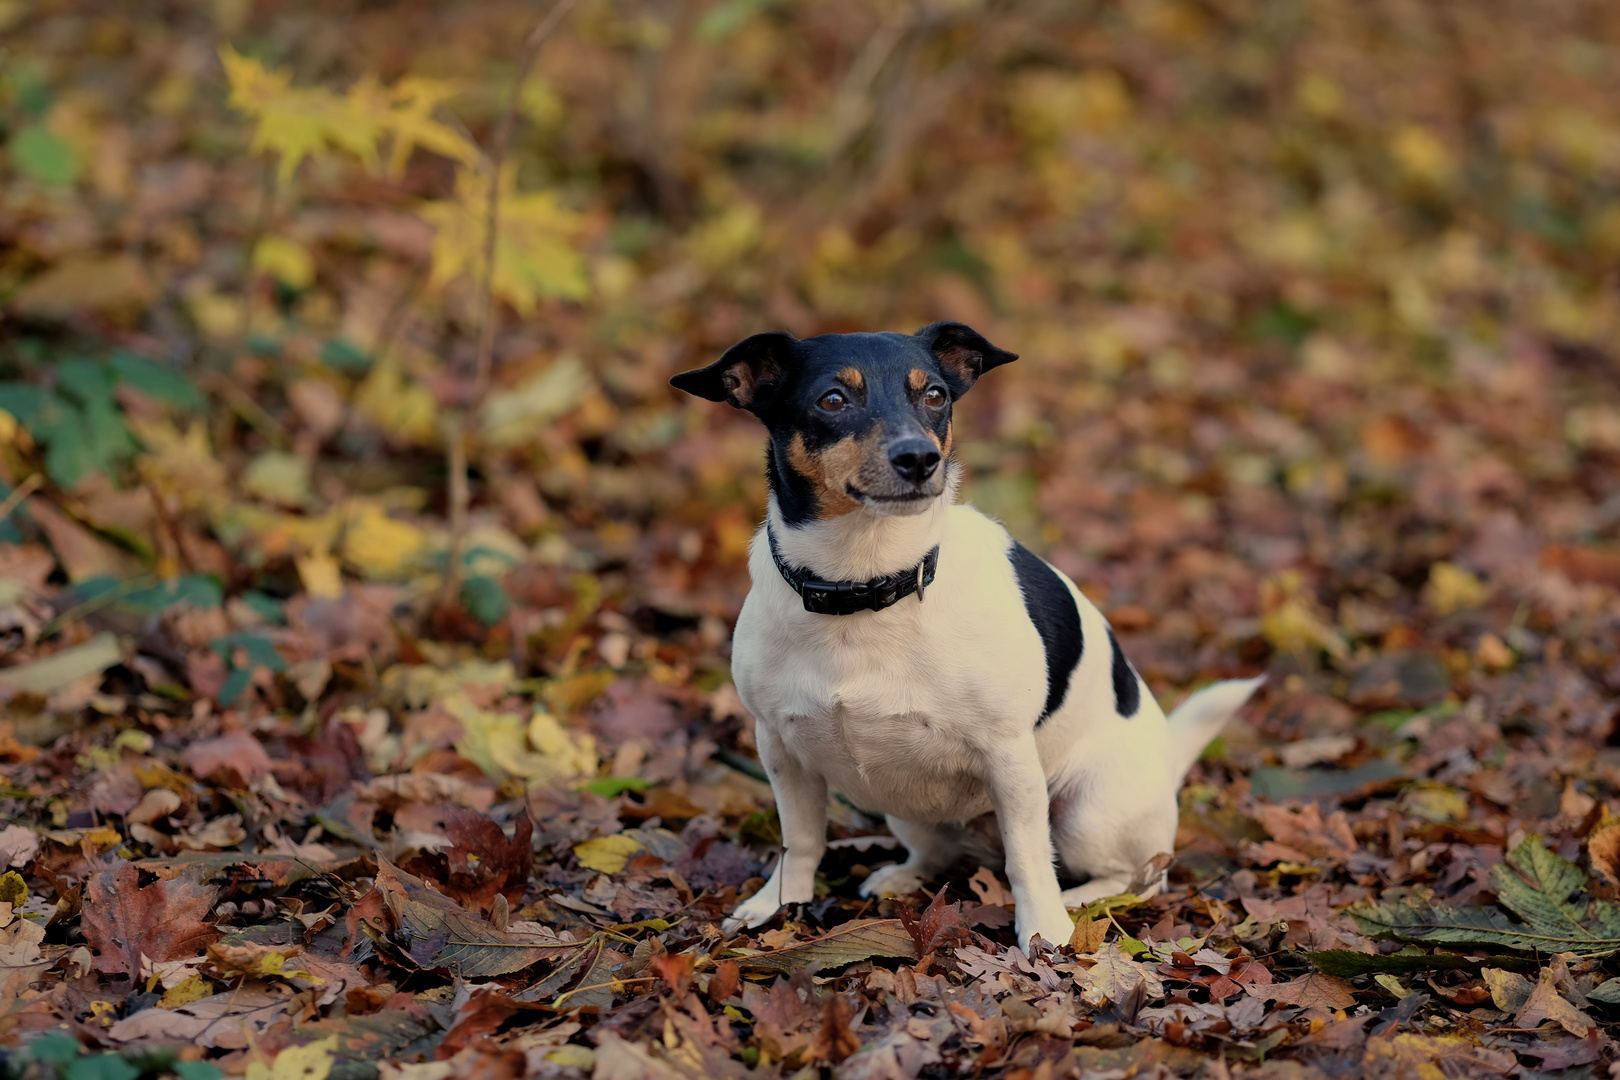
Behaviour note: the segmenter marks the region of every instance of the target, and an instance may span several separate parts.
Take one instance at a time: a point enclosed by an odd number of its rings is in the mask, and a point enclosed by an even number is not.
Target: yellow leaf
[[[408,443],[427,444],[435,441],[437,430],[437,404],[431,392],[417,383],[409,380],[396,362],[384,359],[378,362],[356,391],[354,402],[359,411],[392,438]]]
[[[393,178],[401,175],[413,149],[419,146],[471,167],[477,166],[481,156],[477,147],[463,135],[446,125],[432,119],[431,115],[438,106],[457,92],[457,86],[452,82],[407,76],[399,80],[391,89],[390,108],[382,120],[393,136],[387,171]]]
[[[338,1045],[338,1037],[333,1035],[328,1038],[300,1046],[288,1047],[277,1054],[273,1064],[266,1066],[261,1060],[249,1063],[245,1074],[246,1080],[326,1080],[334,1065],[333,1053]]]
[[[253,254],[252,265],[255,270],[271,277],[292,289],[305,289],[315,280],[315,267],[313,259],[306,248],[291,239],[275,236],[267,236],[258,241]]]
[[[350,151],[369,167],[376,167],[376,144],[383,131],[372,103],[381,90],[370,80],[362,80],[347,96],[339,96],[323,88],[292,88],[288,72],[267,70],[256,60],[242,56],[228,45],[219,51],[231,88],[229,105],[258,121],[251,148],[255,151],[267,150],[279,154],[278,182],[287,182],[303,159],[322,151],[329,145]]]
[[[505,166],[500,173],[497,241],[492,286],[494,295],[524,315],[531,314],[540,298],[581,299],[589,292],[584,260],[572,243],[582,229],[581,215],[563,208],[552,191],[519,194],[515,188],[515,166]],[[424,203],[420,215],[436,228],[432,257],[432,282],[441,287],[464,275],[476,278],[481,274],[487,216],[488,180],[481,174],[469,169],[458,170],[455,198]]]
[[[1429,581],[1425,591],[1425,599],[1436,612],[1443,616],[1457,611],[1480,606],[1486,600],[1488,593],[1486,586],[1470,572],[1450,562],[1436,562],[1431,568]]]
[[[632,857],[643,848],[637,840],[622,834],[612,836],[593,838],[575,845],[573,849],[581,865],[608,874],[615,874],[622,871]]]
[[[1390,143],[1391,153],[1401,167],[1413,178],[1429,184],[1442,185],[1449,181],[1454,173],[1455,167],[1450,151],[1433,133],[1420,125],[1408,124],[1397,130]]]
[[[1302,578],[1297,571],[1286,571],[1262,584],[1262,602],[1266,609],[1261,625],[1262,635],[1280,652],[1299,652],[1321,649],[1336,657],[1348,655],[1348,646],[1337,630],[1322,616],[1313,598],[1302,592]]]
[[[597,762],[594,740],[588,735],[565,730],[541,710],[527,723],[517,714],[481,709],[459,691],[444,700],[445,709],[462,724],[463,736],[456,744],[457,752],[496,781],[515,776],[531,783],[546,784],[596,772]]]
[[[310,486],[310,464],[295,454],[283,451],[267,451],[254,459],[243,472],[241,483],[243,490],[252,496],[290,507],[302,506],[308,502],[312,494]]]
[[[594,385],[583,363],[575,356],[564,356],[554,362],[541,373],[512,389],[490,393],[480,415],[483,439],[493,448],[510,448],[535,439],[546,426],[575,409]]]
[[[3,409],[0,409],[0,446],[9,445],[16,441],[19,428],[18,423],[13,415]]]
[[[377,504],[355,500],[343,536],[343,556],[346,562],[367,577],[395,577],[410,569],[427,544],[427,537],[423,530],[412,524],[392,518]]]
[[[194,975],[184,981],[165,991],[158,1003],[158,1008],[175,1009],[210,996],[214,993],[212,984],[200,976]]]
[[[345,594],[339,561],[324,550],[294,559],[298,573],[305,590],[311,597],[323,599],[339,599]]]

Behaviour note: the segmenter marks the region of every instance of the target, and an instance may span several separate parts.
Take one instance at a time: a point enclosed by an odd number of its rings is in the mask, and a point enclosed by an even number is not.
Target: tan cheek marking
[[[860,371],[852,367],[848,367],[839,371],[836,377],[847,386],[857,389],[864,388],[864,377]]]
[[[789,446],[788,455],[789,464],[799,474],[809,480],[818,493],[820,506],[819,516],[824,519],[844,515],[858,508],[858,503],[844,490],[848,477],[853,475],[853,470],[848,468],[848,461],[853,456],[858,460],[858,453],[852,436],[817,454],[812,454],[806,449],[802,435],[795,435]]]
[[[941,455],[942,459],[948,459],[951,453],[951,449],[953,444],[953,425],[948,422],[947,429],[941,449]]]
[[[914,391],[922,391],[927,381],[927,373],[921,369],[912,369],[909,374],[908,381],[909,386]]]

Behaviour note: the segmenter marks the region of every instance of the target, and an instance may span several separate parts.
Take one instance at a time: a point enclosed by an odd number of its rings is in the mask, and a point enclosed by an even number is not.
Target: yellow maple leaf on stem
[[[581,215],[562,206],[552,191],[516,192],[515,167],[508,165],[500,173],[497,238],[492,293],[524,315],[531,314],[540,298],[582,299],[588,290],[584,259],[572,244],[582,229]],[[432,282],[440,287],[465,274],[475,276],[481,272],[487,218],[488,178],[469,168],[458,171],[454,198],[424,203],[420,214],[436,229],[432,253]]]
[[[219,51],[232,90],[228,104],[258,121],[251,147],[253,151],[268,150],[279,154],[278,182],[285,183],[303,160],[332,145],[351,152],[373,169],[377,162],[376,145],[385,128],[378,118],[380,89],[371,80],[363,80],[347,95],[337,95],[322,87],[294,88],[288,71],[267,69],[253,58],[244,57],[227,45]]]

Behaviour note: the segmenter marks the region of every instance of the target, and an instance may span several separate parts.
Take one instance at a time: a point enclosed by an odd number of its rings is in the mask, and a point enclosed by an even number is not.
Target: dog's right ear
[[[756,412],[769,401],[788,367],[791,348],[798,340],[782,330],[754,335],[730,347],[719,360],[705,367],[680,373],[669,380],[675,388],[708,400],[728,403],[735,407]]]

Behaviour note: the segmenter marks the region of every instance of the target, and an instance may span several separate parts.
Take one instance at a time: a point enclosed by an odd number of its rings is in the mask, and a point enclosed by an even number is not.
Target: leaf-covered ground
[[[27,1078],[534,1077],[1607,1076],[1620,1047],[1620,302],[1620,7],[1605,2],[852,0],[582,0],[553,9],[506,2],[111,4],[0,1],[0,1072]],[[763,491],[760,434],[750,419],[676,396],[665,380],[754,330],[911,329],[938,317],[964,320],[1023,358],[983,381],[957,414],[969,497],[1083,584],[1166,703],[1207,679],[1268,670],[1271,683],[1193,771],[1168,893],[1093,904],[1056,952],[1019,954],[1003,881],[969,865],[900,900],[860,901],[858,881],[898,853],[878,821],[838,801],[816,901],[729,941],[719,920],[768,870],[779,834],[726,663]]]

